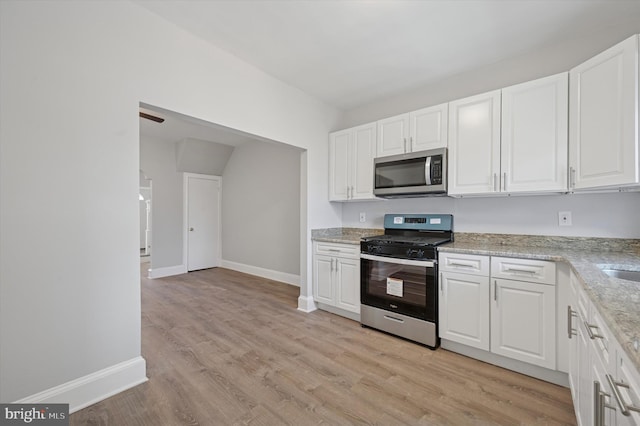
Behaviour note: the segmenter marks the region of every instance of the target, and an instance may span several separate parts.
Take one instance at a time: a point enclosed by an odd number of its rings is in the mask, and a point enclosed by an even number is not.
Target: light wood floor
[[[148,382],[73,414],[70,425],[301,425],[375,424],[380,425],[457,425],[576,424],[569,390],[440,349],[435,351],[361,326],[356,322],[321,311],[306,314],[296,310],[298,288],[220,268],[216,268],[163,279],[142,279],[142,353],[147,362]]]

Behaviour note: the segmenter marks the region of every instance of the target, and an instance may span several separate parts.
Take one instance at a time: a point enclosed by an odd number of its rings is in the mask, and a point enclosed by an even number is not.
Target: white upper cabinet
[[[490,92],[462,99],[449,103],[449,176],[449,185],[448,194],[453,195],[490,193],[499,191],[498,176],[500,172],[500,90]]]
[[[377,143],[377,152],[379,157],[401,154],[409,151],[408,143],[409,133],[409,113],[396,116],[377,121],[378,140]]]
[[[448,139],[448,103],[443,104],[418,110],[410,113],[410,144],[412,152],[447,147]]]
[[[352,186],[350,195],[352,200],[374,199],[373,190],[373,161],[376,155],[376,128],[375,123],[357,127],[353,129],[353,137],[351,161],[351,178]]]
[[[377,156],[381,157],[438,148],[447,147],[448,121],[448,105],[447,103],[384,119],[377,122],[378,128]]]
[[[331,201],[338,200],[346,200],[348,197],[350,167],[349,162],[352,133],[350,129],[330,134],[330,143],[329,152],[330,158],[329,165],[330,193],[329,198]]]
[[[638,107],[639,87],[638,53],[639,36],[635,35],[583,63],[570,71],[570,185],[572,189],[606,188],[640,184],[638,166],[639,161],[638,138],[638,128],[640,119]]]
[[[567,72],[502,89],[501,160],[501,191],[510,193],[544,191],[567,192],[568,136],[568,74]]]
[[[560,192],[567,191],[568,99],[568,73],[563,73],[452,102],[449,107],[450,120],[449,129],[449,195],[472,195],[502,193],[528,193],[549,191]]]
[[[330,192],[329,197],[330,201],[341,201],[374,199],[373,190],[373,160],[375,156],[376,142],[376,123],[368,124],[336,132],[330,134],[330,140],[329,153],[330,157],[329,166],[329,186]]]

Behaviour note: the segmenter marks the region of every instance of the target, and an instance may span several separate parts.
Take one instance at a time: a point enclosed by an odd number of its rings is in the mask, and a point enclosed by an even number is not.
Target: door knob
[[[190,226],[189,231],[194,231],[194,229],[195,228],[191,227]]]

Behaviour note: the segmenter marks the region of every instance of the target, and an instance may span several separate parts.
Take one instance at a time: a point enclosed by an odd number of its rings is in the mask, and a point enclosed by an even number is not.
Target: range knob
[[[369,253],[376,254],[374,253],[378,253],[381,251],[381,247],[380,246],[376,246],[370,245],[367,249]]]

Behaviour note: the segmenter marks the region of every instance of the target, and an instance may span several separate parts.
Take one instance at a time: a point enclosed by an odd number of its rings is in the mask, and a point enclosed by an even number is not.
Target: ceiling
[[[640,0],[377,0],[218,0],[214,1],[200,0],[132,0],[142,6],[279,79],[339,109],[350,110],[416,88],[428,85],[456,74],[470,71],[505,59],[537,51],[559,43],[586,36],[593,32],[624,25],[637,27],[640,17]]]

